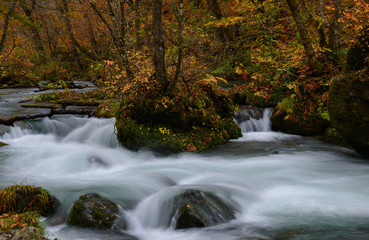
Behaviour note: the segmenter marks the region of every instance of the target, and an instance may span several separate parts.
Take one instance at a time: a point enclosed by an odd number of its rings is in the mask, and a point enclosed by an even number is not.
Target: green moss
[[[22,213],[30,211],[35,211],[41,215],[46,216],[50,214],[50,212],[54,206],[54,202],[56,199],[52,197],[48,191],[40,187],[36,187],[29,185],[14,185],[0,190],[0,213]]]
[[[38,229],[43,236],[46,232],[45,226],[40,222],[39,218],[39,214],[36,212],[24,212],[26,213],[16,214],[2,214],[0,217],[0,230],[2,231],[6,231],[18,229],[23,229],[26,227],[34,227]]]
[[[91,227],[99,229],[104,229],[111,228],[114,222],[117,218],[118,208],[116,204],[108,200],[103,198],[97,194],[91,193],[87,193],[89,194],[84,194],[75,202],[73,206],[70,214],[68,218],[68,224],[75,226],[86,227]]]
[[[369,76],[368,72],[360,71],[355,72],[351,72],[343,74],[334,79],[329,92],[329,96],[328,109],[332,125],[342,137],[358,151],[369,155],[369,148],[367,144],[369,141],[369,83]]]
[[[0,147],[2,147],[7,145],[9,145],[2,142],[0,142]]]
[[[166,96],[157,91],[157,85],[154,83],[143,83],[134,88],[136,89],[125,96],[116,116],[116,124],[118,140],[123,145],[130,149],[135,150],[142,148],[147,148],[155,150],[172,152],[187,151],[204,151],[208,149],[227,142],[231,138],[237,138],[241,136],[240,128],[233,121],[233,111],[234,107],[227,93],[209,84],[201,84],[194,85],[188,90],[178,88],[172,96]]]
[[[36,103],[34,104],[22,104],[21,107],[28,108],[43,108],[54,109],[58,109],[62,107],[61,105],[57,104],[44,104]]]

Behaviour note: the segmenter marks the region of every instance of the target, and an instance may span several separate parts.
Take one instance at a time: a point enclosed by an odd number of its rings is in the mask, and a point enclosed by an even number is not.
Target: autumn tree
[[[300,39],[305,51],[305,53],[308,59],[309,66],[316,71],[321,71],[321,67],[314,50],[312,40],[311,40],[307,30],[306,25],[302,17],[300,7],[296,0],[287,0],[287,3],[291,12],[293,18],[300,36]]]
[[[223,15],[220,7],[218,3],[218,0],[207,0],[207,3],[211,13],[215,18],[215,19],[219,20],[223,18]],[[227,29],[224,27],[217,27],[216,30],[216,34],[220,41],[225,42],[227,39]]]
[[[11,6],[8,11],[5,17],[4,23],[3,30],[0,42],[0,55],[4,47],[7,34],[8,27],[10,18],[16,6],[17,0],[13,0]]]
[[[161,86],[161,90],[164,92],[166,91],[169,85],[166,69],[165,62],[165,50],[163,32],[163,27],[162,0],[153,0],[153,8],[152,12],[153,24],[153,59],[155,71],[156,78]]]
[[[34,17],[32,16],[36,6],[36,0],[31,0],[28,2],[24,0],[20,2],[21,7],[23,10],[28,21],[30,21],[30,24],[28,24],[30,30],[32,35],[31,37],[32,37],[36,49],[39,54],[43,52],[44,50],[41,37],[39,31],[40,30],[38,25],[34,19]]]
[[[129,63],[127,51],[126,36],[126,23],[125,4],[125,0],[120,0],[117,2],[110,0],[106,1],[106,5],[105,6],[108,13],[107,17],[94,1],[90,0],[86,0],[88,4],[91,8],[108,30],[112,41],[117,50],[117,54],[121,63],[121,66],[125,69],[128,78],[131,82],[134,78],[134,75]]]

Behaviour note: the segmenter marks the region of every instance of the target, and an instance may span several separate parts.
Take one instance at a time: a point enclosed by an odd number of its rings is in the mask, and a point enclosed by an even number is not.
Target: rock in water
[[[360,72],[352,72],[341,75],[335,79],[330,87],[328,103],[328,109],[332,125],[343,138],[354,147],[354,149],[363,154],[369,154],[369,75],[359,71]]]
[[[211,226],[226,222],[230,220],[234,219],[234,210],[223,202],[220,198],[211,193],[207,192],[196,191],[187,191],[178,196],[175,201],[172,221],[172,225],[177,229],[199,228]]]
[[[29,211],[34,211],[38,212],[42,216],[48,217],[55,213],[60,207],[60,202],[46,190],[42,188],[29,185],[14,185],[0,190],[0,214],[12,212],[19,213],[23,213]]]
[[[26,228],[9,231],[4,232],[0,232],[0,240],[50,240],[47,238],[43,237],[39,229],[38,229],[34,227],[26,227]]]
[[[80,196],[79,200],[75,202],[68,218],[68,224],[75,226],[96,228],[97,229],[108,229],[112,228],[116,220],[120,221],[119,222],[119,228],[124,228],[124,224],[122,219],[118,217],[119,212],[117,204],[113,202],[102,197],[95,193],[88,193]]]

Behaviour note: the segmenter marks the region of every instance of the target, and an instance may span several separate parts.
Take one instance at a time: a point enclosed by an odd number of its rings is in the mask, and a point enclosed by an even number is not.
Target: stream
[[[307,239],[369,239],[369,161],[360,157],[353,150],[324,143],[316,139],[270,131],[269,110],[265,110],[263,119],[251,119],[240,124],[244,136],[204,153],[185,153],[163,156],[147,151],[132,152],[118,145],[115,134],[114,119],[102,119],[68,115],[63,115],[26,121],[29,127],[8,127],[3,129],[0,135],[0,141],[10,145],[0,148],[0,189],[15,184],[28,184],[45,187],[62,203],[60,221],[56,224],[46,226],[50,238],[58,238],[62,240],[121,239],[166,240],[208,240]],[[183,230],[175,230],[162,224],[169,210],[166,204],[169,198],[185,189],[208,191],[230,202],[236,210],[236,218],[230,222],[212,227]],[[128,223],[128,229],[123,231],[102,231],[72,227],[65,224],[65,219],[73,204],[81,194],[94,192],[119,204]]]

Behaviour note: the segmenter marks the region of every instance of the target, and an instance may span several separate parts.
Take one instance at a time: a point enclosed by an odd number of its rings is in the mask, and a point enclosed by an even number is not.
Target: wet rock
[[[109,229],[113,227],[120,229],[124,229],[125,225],[124,221],[119,215],[118,205],[115,203],[102,197],[95,193],[88,193],[80,196],[79,200],[76,201],[73,206],[68,218],[68,224],[75,226],[95,228],[98,229]]]
[[[99,156],[89,156],[87,160],[90,166],[101,167],[108,167],[108,164],[102,160]]]
[[[208,192],[194,191],[187,191],[178,196],[175,201],[174,208],[174,212],[172,220],[172,225],[177,229],[200,228],[204,227],[208,227],[229,221],[234,219],[234,210],[222,201],[220,198],[213,194]]]
[[[256,119],[261,119],[263,116],[263,109],[244,106],[240,106],[239,109],[239,110],[234,112],[234,118],[238,124],[239,124],[248,120],[251,118]]]
[[[60,202],[46,190],[40,187],[36,187],[29,185],[14,185],[3,189],[0,192],[0,214],[5,213],[13,212],[18,213],[22,213],[30,211],[36,211],[41,215],[46,217],[50,216],[58,210],[60,206]]]
[[[328,103],[328,109],[332,125],[340,135],[360,153],[369,154],[369,73],[362,72],[358,71],[359,72],[352,72],[343,74],[335,79],[330,87]]]
[[[0,142],[0,147],[2,147],[7,145],[9,145],[2,142]]]
[[[32,130],[32,127],[28,122],[24,121],[16,121],[15,123],[14,121],[14,126],[20,127],[21,129],[28,130]]]
[[[9,132],[10,131],[10,127],[5,125],[2,125],[0,122],[0,136],[4,135],[4,134]]]
[[[0,240],[50,240],[42,235],[39,229],[38,229],[34,227],[26,227],[26,228],[9,231],[4,232],[0,232]]]
[[[43,108],[54,109],[58,109],[62,107],[62,105],[61,104],[57,104],[41,103],[31,103],[27,104],[22,104],[21,107],[26,108]]]

